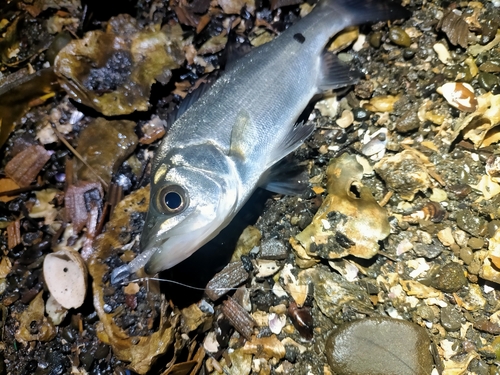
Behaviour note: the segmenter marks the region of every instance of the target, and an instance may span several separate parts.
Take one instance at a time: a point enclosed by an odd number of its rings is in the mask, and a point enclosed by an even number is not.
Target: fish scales
[[[296,121],[313,96],[325,90],[355,83],[355,77],[349,77],[349,70],[323,51],[329,39],[347,26],[368,22],[407,17],[408,13],[402,6],[374,0],[321,0],[311,12],[272,41],[257,48],[231,65],[223,74],[171,127],[155,155],[152,168],[151,201],[141,241],[142,254],[130,263],[113,271],[112,280],[117,282],[143,267],[149,275],[172,267],[186,258],[220,232],[231,220],[259,185],[263,185],[271,167],[302,144],[313,130],[311,125],[296,125]]]

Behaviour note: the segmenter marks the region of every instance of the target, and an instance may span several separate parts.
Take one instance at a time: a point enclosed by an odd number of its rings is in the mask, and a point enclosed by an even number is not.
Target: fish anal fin
[[[354,69],[347,64],[341,61],[335,54],[328,52],[324,52],[321,58],[321,66],[322,70],[319,79],[318,86],[321,92],[329,90],[336,89],[355,84],[363,76],[362,73]]]

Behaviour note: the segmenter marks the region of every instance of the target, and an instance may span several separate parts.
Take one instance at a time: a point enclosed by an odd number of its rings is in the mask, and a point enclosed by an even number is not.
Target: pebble
[[[382,36],[382,32],[378,31],[376,31],[369,35],[369,37],[368,40],[371,46],[375,48],[379,48],[381,45]]]
[[[468,241],[468,245],[471,249],[475,250],[479,250],[480,249],[484,246],[484,240],[480,238],[471,237]]]
[[[382,317],[359,320],[345,324],[335,331],[328,337],[325,347],[326,356],[333,373],[340,375],[427,375],[431,373],[433,363],[433,359],[429,350],[430,341],[425,329],[411,322]]]
[[[411,109],[402,114],[396,123],[396,130],[401,133],[405,133],[416,130],[420,127],[420,121],[418,117],[418,112],[413,107]]]
[[[451,262],[444,265],[438,272],[433,279],[432,286],[442,291],[447,293],[451,293],[456,292],[464,286],[467,285],[467,279],[465,276],[464,271],[461,265],[455,262]]]
[[[363,121],[368,120],[370,116],[370,112],[367,110],[363,108],[359,107],[355,108],[352,111],[354,118],[355,121]]]
[[[406,47],[410,47],[411,43],[411,39],[407,33],[401,27],[395,26],[397,27],[392,27],[389,31],[389,39],[395,44],[399,46]]]
[[[493,88],[499,84],[499,81],[498,76],[492,73],[481,72],[478,77],[478,82],[481,87],[490,92]]]
[[[288,250],[283,242],[275,238],[272,238],[268,240],[263,240],[261,244],[261,252],[260,257],[263,259],[280,260],[285,259],[288,255]]]
[[[461,327],[461,320],[462,316],[459,311],[457,311],[453,306],[449,305],[442,308],[441,311],[441,325],[448,331],[458,331]]]
[[[476,237],[481,237],[486,235],[487,231],[487,223],[484,219],[479,217],[468,210],[462,210],[457,213],[457,224],[459,228],[467,232]]]
[[[473,259],[474,256],[472,251],[471,248],[467,247],[462,247],[463,248],[460,248],[459,256],[460,254],[460,259],[462,259],[466,265],[470,265],[472,263]]]

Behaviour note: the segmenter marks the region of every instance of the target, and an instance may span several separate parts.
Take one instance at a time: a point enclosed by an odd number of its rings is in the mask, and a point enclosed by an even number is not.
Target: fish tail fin
[[[399,4],[393,1],[375,0],[320,0],[320,4],[318,4],[318,9],[342,14],[348,19],[347,25],[355,25],[388,20],[409,18],[411,16],[411,12]]]

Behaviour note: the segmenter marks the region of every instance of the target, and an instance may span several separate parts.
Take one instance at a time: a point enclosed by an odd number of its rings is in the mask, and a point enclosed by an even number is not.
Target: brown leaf
[[[232,298],[228,296],[228,299],[223,302],[222,312],[228,319],[233,327],[249,341],[254,330],[253,329],[256,325],[255,321],[249,313]]]
[[[243,266],[243,263],[240,261],[230,263],[220,272],[215,275],[209,282],[206,287],[206,293],[209,298],[213,301],[215,301],[230,291],[230,288],[236,287],[240,285],[248,279],[249,275]]]
[[[56,335],[56,329],[52,323],[44,316],[44,309],[45,307],[43,297],[42,298],[43,292],[42,290],[31,302],[26,310],[23,311],[18,318],[20,323],[18,331],[15,333],[15,337],[18,342],[26,343],[30,341],[37,341],[46,342],[52,340]]]
[[[19,186],[24,187],[29,186],[31,183],[37,176],[48,160],[50,159],[51,153],[43,148],[42,146],[37,145],[33,145],[18,154],[8,162],[5,168],[5,174],[17,183]]]
[[[115,322],[113,313],[107,314],[104,310],[104,289],[108,284],[102,282],[103,276],[109,272],[109,267],[105,262],[116,248],[122,246],[123,232],[129,231],[130,214],[136,212],[145,213],[148,207],[149,197],[149,186],[129,195],[118,204],[106,228],[106,232],[98,237],[93,245],[96,251],[92,254],[88,264],[89,271],[93,279],[94,305],[100,320],[97,329],[97,336],[104,342],[112,346],[113,352],[119,360],[130,362],[129,368],[140,374],[146,374],[156,359],[164,354],[174,341],[174,334],[178,321],[178,315],[173,316],[167,311],[168,305],[163,298],[160,310],[160,317],[157,330],[148,336],[129,337]]]
[[[0,179],[0,193],[10,192],[11,191],[19,189],[19,185],[16,184],[12,179],[8,178],[2,178],[4,179]],[[7,202],[16,198],[18,196],[16,195],[2,195],[4,196],[0,196],[0,201],[5,202]]]
[[[89,211],[86,207],[91,208],[88,202],[93,201],[97,201],[99,207],[102,207],[103,190],[100,184],[95,182],[84,182],[77,185],[72,185],[68,187],[65,196],[65,205],[68,215],[76,233],[80,232],[86,224],[89,216]]]
[[[21,221],[17,220],[8,225],[7,229],[8,243],[8,249],[12,249],[16,246],[21,243],[20,224],[20,222]]]

